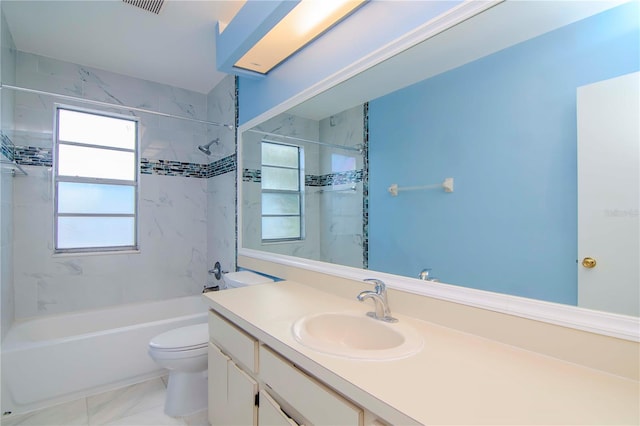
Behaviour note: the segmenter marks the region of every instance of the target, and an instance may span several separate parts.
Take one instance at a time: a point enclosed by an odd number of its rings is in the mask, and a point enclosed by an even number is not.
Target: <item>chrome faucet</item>
[[[364,279],[365,282],[371,282],[375,283],[374,291],[365,290],[358,294],[357,298],[360,302],[370,298],[374,301],[375,308],[375,312],[367,312],[367,315],[375,319],[391,323],[399,321],[397,319],[392,317],[389,309],[386,288],[386,286],[383,281],[373,278]]]

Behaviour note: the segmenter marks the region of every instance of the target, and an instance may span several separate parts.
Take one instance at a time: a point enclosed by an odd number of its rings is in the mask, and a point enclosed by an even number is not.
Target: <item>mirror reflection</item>
[[[363,172],[365,155],[364,146],[364,122],[365,112],[363,106],[357,106],[346,111],[318,120],[287,114],[280,115],[243,134],[243,247],[261,250],[356,267],[364,267],[363,236]],[[263,152],[274,147],[285,149],[297,149],[299,164],[266,160]]]
[[[429,40],[322,95],[243,134],[243,247],[548,301],[639,316],[639,244],[638,107],[639,31],[637,2],[576,11],[576,2],[552,2],[554,12],[537,21],[530,8],[536,2],[507,2]],[[262,147],[269,142],[299,148],[300,167],[287,169],[297,180],[297,196],[264,186],[268,167],[261,158]],[[274,223],[286,221],[300,232],[293,238],[268,238]],[[352,86],[358,92],[351,102],[366,100],[367,104],[352,105],[344,98]],[[503,13],[515,3],[521,7],[507,22]],[[445,191],[441,182],[453,177],[453,192]],[[281,194],[276,206],[267,206],[274,193]],[[394,183],[400,191],[394,196],[389,190]]]

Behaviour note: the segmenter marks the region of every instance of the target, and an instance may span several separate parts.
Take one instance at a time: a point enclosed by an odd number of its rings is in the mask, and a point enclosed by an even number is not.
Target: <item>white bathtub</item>
[[[166,371],[159,369],[147,353],[148,341],[159,333],[178,327],[206,322],[207,308],[199,295],[162,301],[125,305],[92,311],[42,317],[14,323],[2,343],[2,412],[21,413],[113,389],[164,375]]]

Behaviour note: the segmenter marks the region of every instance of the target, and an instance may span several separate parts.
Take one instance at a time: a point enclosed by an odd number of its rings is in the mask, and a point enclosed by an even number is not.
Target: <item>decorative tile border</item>
[[[305,186],[317,187],[320,186],[330,186],[344,184],[361,182],[363,178],[363,170],[353,170],[355,171],[340,172],[322,175],[305,175]]]
[[[52,160],[52,148],[46,148],[27,146],[16,146],[14,149],[14,159],[18,165],[51,167],[53,163]]]
[[[357,183],[363,181],[363,170],[353,170],[355,171],[340,172],[322,175],[305,175],[305,186],[310,187],[320,187],[338,185],[352,183]],[[261,170],[257,169],[243,169],[243,181],[248,182],[261,183]]]
[[[242,180],[245,182],[249,182],[260,183],[261,181],[261,170],[257,169],[243,169],[243,173]]]
[[[230,172],[235,171],[237,166],[237,162],[236,153],[220,160],[207,164],[208,169],[207,178],[218,176]]]
[[[369,263],[368,259],[369,249],[369,222],[368,218],[369,212],[369,158],[368,154],[369,142],[369,105],[366,101],[363,106],[363,115],[364,119],[363,126],[363,145],[362,149],[363,161],[363,173],[362,177],[363,187],[363,219],[362,223],[363,227],[362,231],[363,239],[362,243],[363,251],[363,269],[369,269]]]
[[[141,158],[140,163],[140,174],[153,175],[174,176],[196,178],[209,178],[221,175],[236,170],[236,155],[232,155],[208,164],[204,164],[162,160],[150,160],[146,158]],[[2,133],[2,154],[11,161],[15,160],[18,165],[51,167],[53,163],[52,160],[52,148],[33,147],[29,146],[15,147],[8,137]]]
[[[169,176],[175,176],[197,178],[209,178],[221,175],[236,170],[236,157],[235,154],[208,164],[191,163],[161,160],[150,160],[146,158],[141,158],[140,167],[141,174],[151,174]]]
[[[140,165],[140,170],[141,174],[150,174],[168,176],[174,176],[198,178],[207,178],[207,164],[202,164],[162,160],[149,160],[145,158],[141,158]]]

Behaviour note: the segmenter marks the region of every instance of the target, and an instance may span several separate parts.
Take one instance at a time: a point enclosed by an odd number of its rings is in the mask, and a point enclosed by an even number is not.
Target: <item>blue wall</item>
[[[416,277],[422,268],[431,267],[433,275],[448,283],[573,305],[577,304],[576,87],[636,71],[639,67],[638,2],[633,2],[527,41],[370,102],[369,107],[370,144],[369,269]],[[437,190],[404,192],[392,198],[386,190],[392,182],[404,187],[442,182],[445,177],[455,177],[455,193],[449,194]]]

